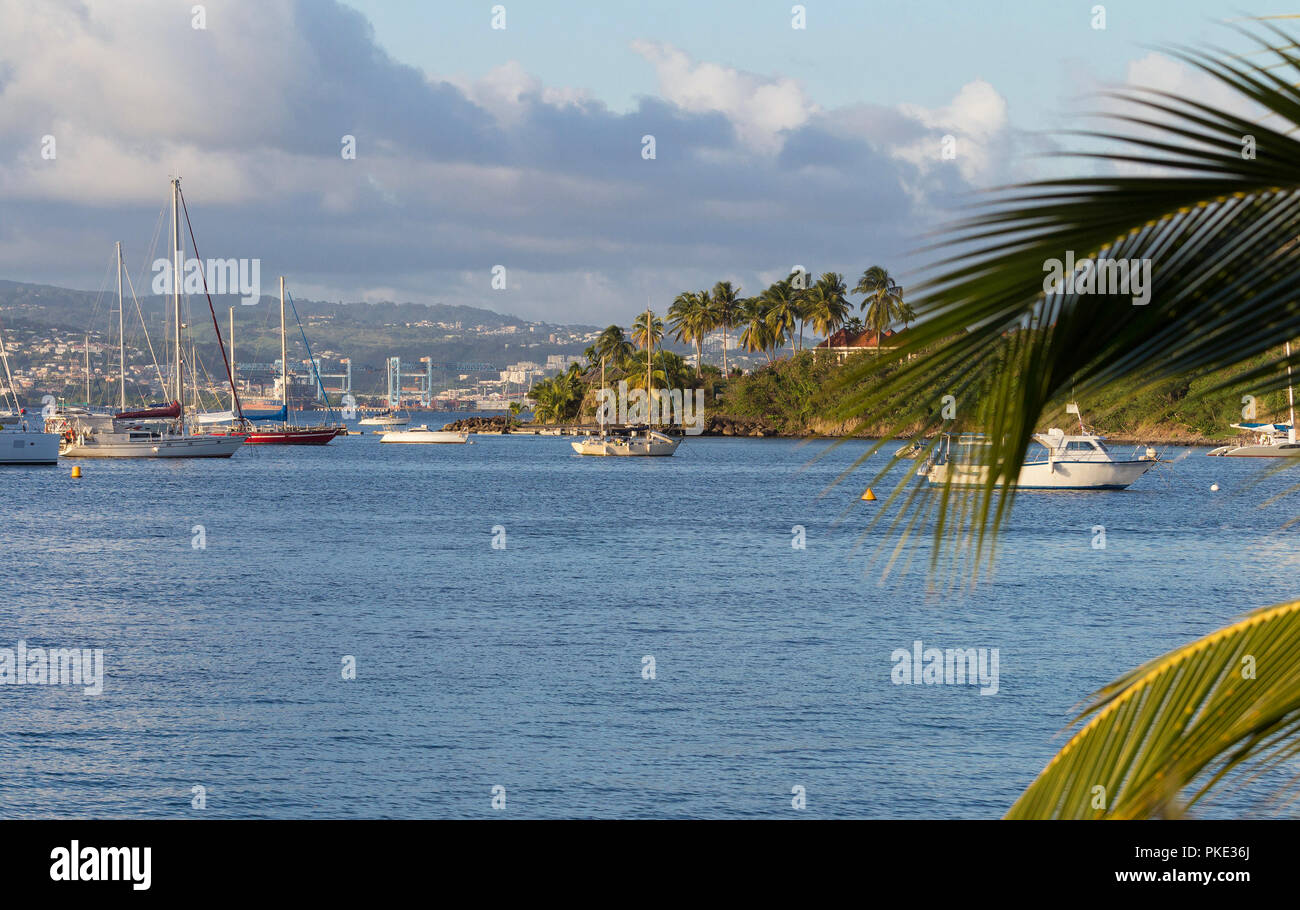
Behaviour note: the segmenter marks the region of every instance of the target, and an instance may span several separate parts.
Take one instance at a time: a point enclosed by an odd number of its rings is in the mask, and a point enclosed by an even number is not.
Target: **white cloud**
[[[650,63],[656,71],[660,93],[665,99],[687,111],[698,113],[721,113],[731,121],[741,141],[748,146],[767,152],[778,151],[782,143],[781,132],[803,125],[820,110],[796,81],[788,78],[761,76],[718,64],[692,61],[687,54],[668,45],[638,40],[632,43],[632,49]]]
[[[688,287],[709,287],[722,274],[757,291],[762,275],[781,274],[794,262],[856,273],[863,248],[889,255],[922,229],[931,209],[984,172],[979,165],[936,168],[927,157],[946,131],[992,146],[1006,131],[1006,108],[992,88],[972,83],[941,109],[860,105],[830,110],[818,106],[797,81],[694,60],[670,46],[637,43],[633,51],[654,65],[663,95],[614,113],[582,89],[550,87],[512,60],[471,81],[417,70],[389,59],[360,14],[334,2],[231,0],[208,9],[208,29],[192,30],[188,8],[165,0],[0,3],[0,276],[92,287],[114,239],[139,257],[167,191],[167,176],[182,174],[205,256],[257,256],[329,300],[364,295],[470,304],[558,320],[612,321]],[[493,293],[485,277],[496,262],[510,268],[512,293]],[[658,160],[642,159],[640,136],[660,136]],[[56,135],[58,159],[42,160],[39,141],[46,132]],[[357,159],[341,159],[340,138],[355,135]]]

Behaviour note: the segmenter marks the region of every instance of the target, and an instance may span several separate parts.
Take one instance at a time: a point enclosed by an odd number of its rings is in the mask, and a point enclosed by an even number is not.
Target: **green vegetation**
[[[688,367],[684,358],[674,352],[650,349],[664,337],[664,322],[648,310],[638,317],[633,329],[633,336],[642,347],[638,351],[619,325],[611,325],[602,332],[596,343],[584,352],[585,363],[572,365],[560,375],[536,383],[527,395],[536,403],[532,416],[536,423],[566,423],[593,419],[598,404],[596,397],[601,385],[603,363],[605,383],[612,387],[625,380],[629,388],[646,388],[649,377],[650,389],[686,388],[700,375]],[[711,368],[705,367],[703,375],[708,376]]]
[[[735,377],[721,384],[711,413],[727,417],[761,420],[788,436],[853,434],[872,437],[894,434],[906,436],[927,433],[941,417],[940,389],[938,385],[926,399],[928,406],[914,422],[900,427],[891,416],[865,420],[843,416],[840,402],[845,395],[862,395],[897,373],[901,364],[868,348],[842,362],[821,352],[806,350],[746,375]],[[1259,356],[1238,367],[1212,371],[1195,379],[1179,378],[1152,385],[1120,380],[1079,401],[1090,429],[1116,438],[1155,443],[1229,440],[1238,434],[1229,426],[1244,419],[1242,396],[1254,396],[1256,419],[1285,421],[1288,417],[1286,392],[1239,378],[1272,362],[1268,356]],[[1076,400],[1068,392],[1043,410],[1038,430],[1053,425],[1069,429],[1077,419],[1064,413],[1066,400]],[[881,412],[890,416],[894,409],[885,407]],[[917,353],[918,359],[929,355],[931,351]]]

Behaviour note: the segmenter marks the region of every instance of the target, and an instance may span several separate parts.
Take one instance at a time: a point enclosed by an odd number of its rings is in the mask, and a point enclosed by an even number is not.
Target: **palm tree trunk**
[[[724,322],[723,325],[723,332],[724,336],[722,356],[723,362],[723,377],[724,379],[728,378],[729,371],[727,365],[728,330],[730,326]]]

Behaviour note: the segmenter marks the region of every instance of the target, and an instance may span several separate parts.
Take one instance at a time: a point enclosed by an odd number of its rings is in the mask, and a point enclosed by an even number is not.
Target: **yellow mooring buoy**
[[[81,478],[82,474],[80,466],[73,466],[71,473],[71,477],[75,479]]]
[[[876,501],[877,499],[871,488],[867,488],[861,497],[861,501]]]

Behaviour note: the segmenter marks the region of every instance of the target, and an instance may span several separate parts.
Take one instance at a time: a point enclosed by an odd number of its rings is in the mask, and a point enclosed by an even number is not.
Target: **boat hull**
[[[1025,490],[1122,490],[1129,486],[1158,463],[1153,459],[1146,460],[1106,462],[1092,461],[1078,461],[1037,462],[1023,465],[1017,481],[1017,488]],[[931,484],[945,484],[950,478],[953,486],[979,486],[984,484],[988,475],[988,467],[982,465],[938,464],[929,469],[928,478]]]
[[[1263,444],[1253,444],[1234,446],[1222,446],[1212,450],[1207,454],[1211,456],[1236,457],[1295,457],[1300,454],[1300,442],[1295,443],[1283,442],[1275,445]]]
[[[60,452],[63,457],[84,458],[229,458],[244,442],[243,435],[193,435],[144,440],[108,440],[91,438],[77,439],[65,443]]]
[[[0,433],[0,465],[10,466],[25,465],[56,465],[58,460],[60,436],[50,433],[22,431],[7,432]]]
[[[468,440],[468,433],[448,431],[409,430],[385,433],[379,442],[387,444],[465,444]]]
[[[605,439],[590,437],[571,442],[571,446],[578,455],[605,457],[668,457],[674,454],[680,441],[656,433],[651,439]]]
[[[271,431],[253,430],[247,434],[245,445],[326,445],[338,435],[338,428],[323,428],[297,429]]]

